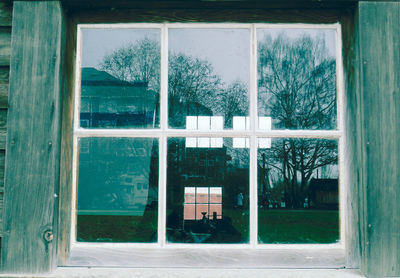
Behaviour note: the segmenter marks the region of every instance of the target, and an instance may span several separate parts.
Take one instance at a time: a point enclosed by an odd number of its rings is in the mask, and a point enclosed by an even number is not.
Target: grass
[[[259,210],[258,215],[259,222],[258,229],[259,236],[258,237],[260,243],[336,243],[339,239],[339,215],[337,210],[289,210],[281,209],[279,210]]]
[[[334,243],[338,241],[339,237],[339,216],[337,210],[316,210],[260,209],[258,212],[258,239],[260,243]],[[99,215],[78,215],[78,228],[77,235],[78,241],[95,242],[153,242],[157,240],[157,211],[147,211],[144,216],[121,216]],[[242,235],[244,242],[248,242],[249,238],[249,217],[248,212],[243,212],[243,210],[223,209],[223,217],[230,217],[234,228]]]
[[[152,242],[157,242],[157,211],[148,211],[142,216],[129,216],[107,215],[78,215],[77,222],[77,241],[90,242],[133,242],[137,243]]]

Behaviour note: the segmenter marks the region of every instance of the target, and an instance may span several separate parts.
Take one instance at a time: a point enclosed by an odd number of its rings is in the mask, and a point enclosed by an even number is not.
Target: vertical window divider
[[[77,212],[77,175],[78,163],[77,165],[78,159],[78,137],[74,135],[73,140],[73,147],[74,151],[73,153],[72,170],[73,168],[72,177],[72,205],[71,224],[70,237],[71,243],[75,243],[76,241],[76,236],[77,228],[76,230]]]
[[[341,135],[338,140],[338,152],[339,182],[339,225],[340,235],[339,235],[341,247],[345,248],[346,246],[345,235],[346,237],[346,215],[347,203],[346,205],[347,195],[346,190],[349,184],[348,179],[348,174],[347,169],[350,168],[346,165],[345,152],[345,148],[346,144],[345,140],[346,136],[342,132],[345,132],[344,127],[345,124],[344,119],[344,108],[345,106],[343,102],[345,101],[344,95],[344,84],[342,52],[342,40],[341,25],[336,23],[336,82],[337,94],[336,98],[337,106],[337,117],[338,125],[337,129],[341,132]]]
[[[76,243],[76,235],[77,231],[76,227],[77,215],[77,188],[78,166],[78,149],[79,137],[75,131],[79,128],[80,124],[80,112],[81,80],[81,64],[82,42],[82,30],[78,25],[77,32],[77,48],[76,52],[77,54],[75,66],[75,73],[74,92],[74,96],[73,135],[73,144],[72,173],[72,198],[71,196],[72,204],[71,226],[70,237],[71,243]]]
[[[160,91],[160,127],[162,132],[161,137],[159,137],[160,142],[159,157],[159,192],[158,199],[159,197],[158,206],[158,244],[162,246],[166,245],[166,189],[167,177],[166,179],[167,171],[167,142],[166,131],[168,128],[168,29],[165,23],[161,28],[161,71],[160,80],[161,84]]]
[[[255,135],[255,132],[257,128],[257,83],[257,70],[256,66],[257,48],[256,31],[254,23],[250,30],[250,80],[249,89],[250,101],[249,105],[251,122],[250,127],[252,134],[250,138],[250,174],[249,172],[250,180],[250,223],[249,222],[250,229],[250,245],[254,248],[257,244],[257,139]]]

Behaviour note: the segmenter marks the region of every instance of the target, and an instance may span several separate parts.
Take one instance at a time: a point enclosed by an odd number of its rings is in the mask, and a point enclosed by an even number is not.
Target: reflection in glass
[[[272,118],[272,128],[277,129],[336,129],[336,62],[335,57],[336,31],[327,29],[257,29],[258,47],[258,106],[259,116],[267,116]]]
[[[83,29],[82,36],[81,100],[80,111],[80,125],[84,128],[159,128],[159,103],[160,81],[160,30],[150,29]]]
[[[232,128],[233,116],[248,116],[249,97],[248,92],[249,77],[250,33],[248,29],[169,29],[169,36],[168,104],[169,108],[169,126],[173,128],[180,128],[193,129],[192,121],[187,121],[188,117],[198,118],[196,129],[210,128],[214,131],[213,122],[202,126],[203,121],[201,117],[218,119],[216,123],[218,129]]]
[[[338,209],[339,205],[338,182],[338,146],[336,140],[318,139],[305,139],[286,138],[282,139],[272,139],[271,147],[265,148],[258,148],[258,239],[260,243],[336,243],[339,239],[339,216]]]
[[[223,144],[219,147],[189,147],[185,138],[169,138],[168,143],[167,178],[167,241],[177,243],[244,243],[249,241],[249,150],[245,148],[233,148],[232,138],[221,138]]]
[[[77,215],[77,241],[102,242],[152,242],[157,241],[158,176],[158,143],[157,139],[139,138],[80,138],[79,143],[79,165]]]
[[[212,220],[222,219],[222,187],[185,187],[184,194],[185,192],[184,211],[184,220],[201,220],[205,217]]]

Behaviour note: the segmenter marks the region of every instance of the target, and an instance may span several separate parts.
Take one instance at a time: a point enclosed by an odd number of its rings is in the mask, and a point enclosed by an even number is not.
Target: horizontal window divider
[[[175,249],[244,249],[251,250],[255,249],[278,250],[285,249],[296,250],[316,250],[339,249],[337,250],[345,249],[344,244],[340,243],[330,243],[306,244],[302,243],[296,244],[269,244],[257,243],[255,246],[249,243],[235,244],[224,243],[206,244],[196,244],[174,243],[170,243],[166,242],[165,244],[161,246],[160,243],[132,243],[104,242],[75,242],[70,246],[73,248],[105,248],[128,249],[146,249],[159,248],[172,250]]]
[[[162,136],[163,132],[162,130],[146,129],[78,129],[74,131],[75,136],[82,137],[142,137],[157,138]]]
[[[254,26],[257,29],[332,29],[336,30],[340,28],[340,24],[338,23],[317,24],[300,23],[296,24],[290,23],[276,23],[278,24],[272,23],[255,23]]]
[[[273,130],[269,131],[257,130],[254,132],[250,130],[222,130],[210,131],[188,130],[169,129],[165,130],[157,129],[77,129],[75,132],[75,136],[80,137],[142,137],[157,138],[162,136],[173,137],[248,137],[254,135],[258,137],[279,138],[315,138],[338,139],[342,135],[342,131],[334,130],[331,131],[327,130]]]
[[[252,28],[253,24],[249,23],[166,23],[166,27],[172,29],[176,28],[183,29],[205,29],[209,28],[218,29],[248,29]]]
[[[146,29],[157,28],[161,28],[166,25],[162,23],[106,23],[104,24],[78,24],[78,27],[82,29],[88,28],[93,29],[129,29],[134,28],[139,29],[141,28]]]

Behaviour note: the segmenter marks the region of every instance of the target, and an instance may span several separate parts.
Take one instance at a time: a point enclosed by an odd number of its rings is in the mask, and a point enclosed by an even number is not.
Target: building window
[[[172,24],[79,25],[74,137],[76,147],[74,163],[75,199],[73,206],[73,242],[114,242],[147,243],[162,247],[177,244],[239,244],[254,248],[273,243],[341,243],[342,237],[343,201],[339,196],[341,133],[342,128],[340,108],[341,97],[340,80],[340,25],[194,24]]]

